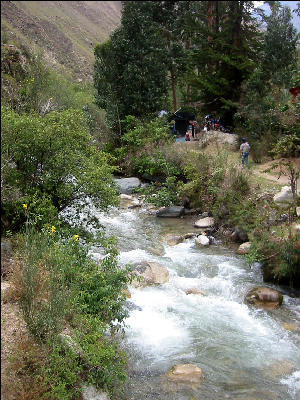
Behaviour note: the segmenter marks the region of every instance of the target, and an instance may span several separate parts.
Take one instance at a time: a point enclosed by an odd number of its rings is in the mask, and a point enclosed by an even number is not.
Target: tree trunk
[[[187,100],[189,106],[191,103],[191,86],[192,85],[188,84],[187,89]],[[191,38],[188,39],[187,48],[190,49],[191,47]]]
[[[174,113],[177,109],[177,105],[176,88],[176,84],[175,77],[172,70],[170,72],[170,75],[171,73],[170,77],[172,85],[173,104]]]

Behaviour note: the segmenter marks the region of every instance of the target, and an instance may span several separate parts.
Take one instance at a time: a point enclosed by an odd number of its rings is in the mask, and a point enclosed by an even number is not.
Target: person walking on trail
[[[248,158],[250,150],[250,146],[246,139],[247,138],[242,138],[242,143],[240,147],[241,157],[242,163],[242,167],[244,167],[245,163],[248,167],[249,166],[249,162]]]

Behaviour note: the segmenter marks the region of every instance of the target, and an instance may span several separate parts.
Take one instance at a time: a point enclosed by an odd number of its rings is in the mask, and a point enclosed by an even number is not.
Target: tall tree
[[[242,82],[246,80],[254,69],[257,56],[257,51],[259,40],[258,26],[252,14],[254,6],[252,1],[223,1],[213,6],[213,2],[207,2],[208,15],[206,25],[201,20],[199,23],[199,31],[201,34],[198,40],[199,44],[194,56],[200,74],[194,77],[194,86],[199,100],[204,104],[203,109],[206,112],[216,112],[221,115],[227,124],[232,124],[232,118],[237,108],[240,94],[240,89]]]
[[[111,35],[110,42],[104,45],[96,47],[95,52],[96,59],[95,68],[95,85],[97,89],[97,103],[105,108],[114,120],[122,119],[127,115],[132,115],[141,118],[158,111],[166,105],[168,94],[168,85],[165,46],[162,40],[159,24],[156,20],[157,9],[155,1],[144,2],[132,1],[123,2],[121,27]],[[118,118],[116,118],[116,110],[118,110]]]
[[[275,1],[271,8],[271,14],[269,17],[265,17],[267,24],[267,29],[265,33],[262,52],[262,61],[261,63],[266,79],[270,79],[275,83],[279,83],[282,79],[287,85],[291,77],[291,73],[296,64],[296,47],[299,36],[292,22],[292,16],[290,8],[286,6],[283,7]]]

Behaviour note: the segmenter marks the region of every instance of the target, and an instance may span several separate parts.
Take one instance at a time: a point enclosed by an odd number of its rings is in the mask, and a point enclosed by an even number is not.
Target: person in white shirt
[[[246,139],[244,138],[242,138],[242,143],[240,147],[240,148],[242,163],[243,168],[245,164],[248,166],[249,166],[249,162],[248,158],[250,150],[250,146]]]

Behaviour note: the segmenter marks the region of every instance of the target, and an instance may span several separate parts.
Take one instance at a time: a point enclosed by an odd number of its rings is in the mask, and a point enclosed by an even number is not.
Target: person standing
[[[249,162],[248,158],[250,150],[250,146],[246,139],[247,138],[242,138],[242,143],[240,147],[241,158],[242,162],[242,167],[244,167],[245,163],[248,167],[249,166]]]

